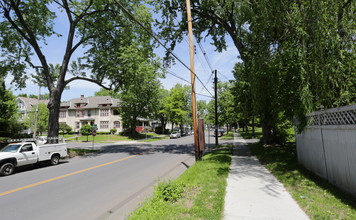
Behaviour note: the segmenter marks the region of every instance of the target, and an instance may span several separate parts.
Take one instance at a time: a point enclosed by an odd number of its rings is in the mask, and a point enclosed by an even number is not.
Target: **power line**
[[[180,63],[194,75],[203,86],[209,92],[211,96],[213,96],[210,92],[205,86],[196,73],[195,73],[174,53],[170,50],[157,38],[155,34],[146,28],[141,22],[137,20],[135,16],[124,7],[121,3],[116,0],[114,0],[116,4],[118,4],[126,14],[127,14],[148,33],[163,47],[167,50],[166,51],[173,55],[173,57],[177,59]]]
[[[169,70],[167,70],[168,73],[180,79],[181,80],[186,82],[190,84],[191,83],[187,80],[179,76],[175,73]]]
[[[206,53],[202,46],[200,42],[198,44],[202,52],[209,67],[212,72],[213,70],[210,63]]]
[[[207,95],[199,93],[196,93],[196,95],[198,95],[206,97],[213,99],[214,99],[214,97]]]
[[[229,81],[230,79],[227,78],[222,72],[218,71],[218,73],[222,75],[223,77]]]

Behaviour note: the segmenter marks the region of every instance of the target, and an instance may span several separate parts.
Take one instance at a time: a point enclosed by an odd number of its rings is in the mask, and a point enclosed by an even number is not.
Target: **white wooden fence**
[[[356,105],[348,106],[318,111],[306,116],[309,122],[307,127],[299,135],[296,131],[296,139],[298,158],[299,162],[305,167],[320,176],[326,179],[333,184],[350,193],[356,198]]]

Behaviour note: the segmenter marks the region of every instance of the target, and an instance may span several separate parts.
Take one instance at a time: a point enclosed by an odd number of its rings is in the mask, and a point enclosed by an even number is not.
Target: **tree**
[[[72,131],[72,126],[71,128],[68,124],[64,123],[60,123],[59,126],[59,130],[62,131],[63,135],[63,138],[65,133],[67,134]]]
[[[88,141],[88,136],[91,135],[93,130],[92,126],[88,124],[84,124],[80,129],[80,133],[85,136],[87,137],[87,143]]]
[[[168,119],[172,124],[172,130],[174,124],[179,125],[182,127],[185,121],[187,121],[188,113],[188,109],[191,102],[190,89],[191,88],[187,85],[183,86],[180,84],[176,84],[170,91],[168,96],[167,96],[165,101],[164,110],[166,114]]]
[[[224,125],[227,125],[227,132],[229,132],[229,128],[231,128],[232,122],[233,124],[236,120],[236,112],[234,104],[234,97],[232,93],[232,86],[230,82],[219,82],[217,86],[218,88],[218,97],[219,115],[218,115],[220,123]]]
[[[39,103],[38,108],[37,122],[36,133],[38,133],[42,135],[42,133],[48,129],[48,122],[49,112],[47,106],[43,103]],[[31,130],[34,130],[36,114],[37,104],[32,107],[32,111],[28,113],[27,117],[24,120],[24,124],[29,128],[31,128]]]
[[[49,93],[49,116],[48,137],[54,137],[58,136],[59,125],[58,124],[60,103],[63,90],[74,80],[84,80],[95,83],[107,89],[119,89],[126,73],[123,69],[128,65],[118,58],[124,48],[131,45],[133,41],[138,42],[142,48],[147,48],[146,53],[152,53],[151,37],[141,28],[136,23],[132,22],[115,1],[92,0],[86,1],[70,1],[66,0],[56,1],[45,0],[41,1],[22,1],[6,0],[0,2],[0,12],[2,16],[0,27],[1,32],[0,43],[4,57],[1,61],[1,73],[11,73],[14,77],[14,82],[18,87],[23,88],[28,78],[28,70],[36,70],[31,75],[39,85],[48,87]],[[60,66],[50,66],[42,49],[46,46],[46,39],[53,37],[62,37],[61,33],[56,33],[54,27],[55,18],[60,12],[66,15],[69,24],[68,29],[68,34],[64,36],[67,40],[65,47],[65,53]],[[139,0],[119,2],[140,18],[141,22],[149,29],[152,19],[146,6]],[[78,48],[86,49],[85,55],[70,63],[71,58]],[[110,85],[103,85],[106,78]],[[72,76],[66,77],[69,70]],[[32,62],[35,58],[39,62]],[[91,75],[87,73],[90,69]]]
[[[16,98],[12,93],[12,92],[6,89],[4,80],[0,78],[0,113],[1,111],[0,118],[0,137],[12,137],[19,133],[23,128],[23,126],[17,121],[19,117],[18,112],[17,104],[16,102]]]
[[[138,44],[129,48],[121,55],[120,59],[126,60],[128,67],[125,71],[131,75],[131,77],[125,78],[123,82],[122,90],[119,94],[121,114],[124,126],[129,127],[131,135],[135,135],[136,131],[137,117],[146,118],[152,117],[156,111],[158,103],[160,84],[158,77],[163,75],[159,71],[161,65],[160,64],[159,60],[154,57],[147,56],[144,48],[140,48]]]
[[[165,129],[168,118],[167,113],[164,108],[165,104],[166,97],[168,96],[169,92],[169,91],[161,87],[158,92],[158,97],[157,102],[158,100],[154,114],[156,119],[157,117],[160,121],[162,126],[162,134],[165,134]]]
[[[208,121],[208,109],[207,104],[205,100],[198,100],[197,103],[197,112],[198,118],[203,118],[206,124]]]
[[[193,26],[198,42],[203,39],[203,35],[211,37],[216,48],[220,52],[226,48],[225,36],[230,36],[243,62],[243,69],[250,76],[242,81],[249,83],[252,100],[245,103],[252,103],[254,113],[260,117],[263,130],[263,140],[265,144],[272,144],[278,141],[278,135],[286,121],[291,121],[294,115],[303,120],[305,113],[319,108],[320,104],[331,107],[355,102],[355,65],[356,61],[355,46],[354,12],[356,7],[355,1],[345,0],[316,2],[303,0],[293,1],[237,1],[229,0],[203,1],[191,0]],[[158,2],[157,9],[161,11],[163,21],[158,24],[162,28],[160,33],[162,38],[171,43],[171,50],[179,42],[183,40],[183,36],[187,31],[187,21],[185,1],[181,0]],[[170,61],[171,57],[167,56],[165,60]],[[182,21],[176,22],[176,18]]]

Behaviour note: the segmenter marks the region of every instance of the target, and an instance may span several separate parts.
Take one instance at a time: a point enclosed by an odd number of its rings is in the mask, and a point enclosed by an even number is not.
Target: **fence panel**
[[[356,112],[356,105],[348,106],[318,111],[307,116],[309,123],[302,133],[296,134],[296,138],[298,157],[299,162],[308,169],[325,179],[356,197]]]

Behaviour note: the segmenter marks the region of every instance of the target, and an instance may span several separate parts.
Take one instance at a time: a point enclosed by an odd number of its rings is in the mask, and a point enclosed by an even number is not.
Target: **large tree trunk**
[[[263,139],[263,143],[267,145],[271,145],[275,144],[275,134],[274,130],[275,130],[273,126],[268,122],[262,120],[261,123],[262,127]]]
[[[49,102],[47,106],[49,110],[49,114],[48,131],[48,137],[55,138],[59,137],[58,136],[59,128],[59,115],[61,96],[61,92],[57,91],[59,90],[55,90],[50,93],[50,97]]]

